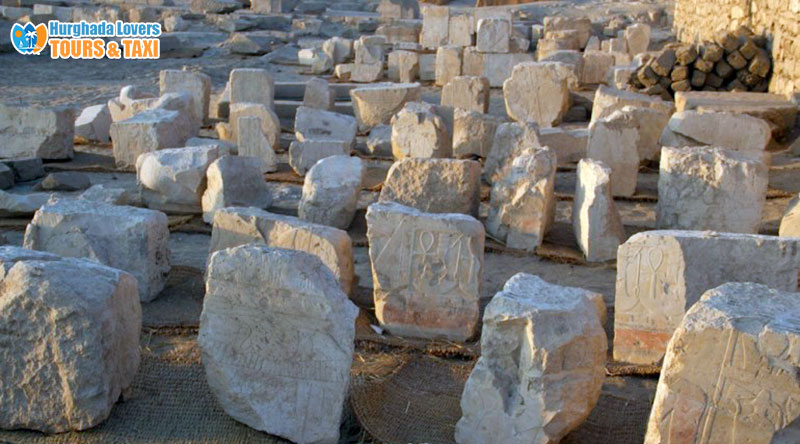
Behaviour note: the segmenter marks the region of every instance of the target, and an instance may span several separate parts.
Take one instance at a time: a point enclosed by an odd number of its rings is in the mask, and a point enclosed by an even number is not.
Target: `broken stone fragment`
[[[306,82],[303,102],[303,106],[328,111],[332,111],[335,104],[335,92],[330,86],[328,82],[324,79],[315,77]]]
[[[26,229],[23,244],[25,248],[53,253],[67,257],[87,258],[104,265],[126,271],[134,276],[138,282],[138,290],[141,301],[148,302],[156,298],[163,288],[170,269],[169,234],[166,214],[146,209],[113,205],[81,199],[61,199],[49,202],[38,210]]]
[[[210,164],[219,157],[219,150],[213,146],[203,146],[161,150],[139,156],[136,166],[137,180],[140,189],[143,204],[149,208],[170,213],[184,213],[193,214],[201,212],[201,198],[206,186],[206,172]]]
[[[56,172],[48,174],[34,189],[48,191],[78,191],[83,190],[89,187],[91,183],[87,175],[83,173],[74,171],[66,171],[62,172]]]
[[[294,124],[295,136],[299,142],[311,140],[339,141],[351,148],[354,147],[357,130],[357,122],[354,117],[344,114],[312,108],[304,106],[297,107]]]
[[[555,201],[554,192],[557,161],[555,153],[547,147],[526,149],[500,171],[498,179],[494,181],[491,193],[489,214],[486,221],[486,230],[495,238],[505,243],[508,248],[530,251],[534,251],[540,245],[553,223],[555,212]]]
[[[459,214],[442,214],[424,213],[412,208],[393,203],[377,203],[369,206],[366,217],[374,290],[375,314],[382,327],[395,335],[425,338],[442,338],[458,341],[465,341],[474,335],[478,323],[480,286],[482,271],[485,233],[482,223],[470,216]]]
[[[591,159],[604,162],[611,170],[611,191],[613,196],[630,196],[634,194],[636,189],[640,159],[638,150],[639,134],[636,120],[628,113],[624,111],[617,111],[609,116],[592,122],[589,128],[589,137],[587,151],[587,157]]]
[[[274,110],[274,91],[275,89],[273,77],[269,72],[263,69],[251,68],[236,68],[231,70],[229,79],[230,91],[230,104],[243,103],[256,103],[265,105],[270,110]]]
[[[161,95],[172,93],[185,93],[189,94],[191,101],[191,109],[194,120],[198,127],[203,126],[208,119],[209,113],[209,101],[211,86],[211,80],[209,76],[201,72],[188,71],[184,70],[161,70],[159,76],[159,87]]]
[[[625,240],[625,231],[611,193],[611,169],[602,162],[589,159],[581,159],[578,164],[577,178],[572,215],[573,230],[578,244],[588,262],[600,262],[616,259],[618,246]]]
[[[360,158],[347,155],[337,155],[323,158],[308,170],[304,180],[302,197],[298,209],[298,215],[300,219],[319,224],[331,226],[342,229],[347,229],[353,220],[366,169]]]
[[[233,156],[223,156],[210,164],[206,173],[207,185],[202,197],[203,220],[207,223],[213,223],[215,212],[221,208],[235,206],[255,207],[264,209],[270,207],[272,200],[271,194],[261,172],[260,165],[257,159],[251,157]]]
[[[392,129],[392,151],[395,159],[399,160],[410,157],[437,158],[446,158],[452,156],[452,142],[451,135],[441,111],[434,106],[425,102],[409,102],[391,119]]]
[[[648,444],[670,443],[680,438],[692,442],[761,442],[766,443],[795,442],[797,435],[796,425],[800,410],[794,400],[800,397],[800,384],[792,372],[785,370],[799,367],[800,363],[794,352],[800,342],[800,325],[795,315],[798,309],[798,294],[751,283],[729,283],[708,291],[687,313],[670,341],[659,380],[644,442]]]
[[[74,110],[68,107],[58,108],[48,108],[33,106],[14,106],[4,103],[0,103],[0,146],[2,146],[0,157],[9,159],[33,157],[45,159],[71,159],[73,155],[73,145],[75,126]]]
[[[388,54],[388,64],[387,77],[393,82],[407,83],[414,82],[418,79],[420,70],[420,56],[418,52],[403,50],[396,50]]]
[[[503,123],[498,126],[494,136],[491,148],[484,163],[484,177],[491,184],[500,178],[506,165],[511,163],[514,159],[528,149],[534,149],[542,147],[539,136],[539,128],[534,122],[514,122],[512,123]]]
[[[300,176],[304,176],[308,170],[312,168],[318,161],[327,157],[338,155],[349,155],[351,150],[349,142],[337,140],[329,140],[314,139],[302,141],[295,140],[291,143],[289,149],[289,163],[292,169]]]
[[[112,141],[114,159],[117,167],[126,168],[134,167],[138,157],[142,154],[168,148],[174,148],[183,146],[185,141],[192,135],[186,126],[185,119],[179,111],[163,109],[152,109],[137,114],[126,120],[115,122],[111,125],[110,133]]]
[[[744,114],[738,114],[726,112],[712,112],[682,111],[672,115],[659,141],[662,146],[678,147],[697,146],[716,146],[737,151],[745,151],[763,153],[766,149],[771,140],[771,130],[769,124],[761,119]]]
[[[556,126],[561,122],[570,107],[570,93],[566,79],[556,68],[561,63],[553,62],[530,62],[519,64],[515,66],[510,77],[503,83],[503,95],[507,114],[515,121],[532,121],[545,128]]]
[[[84,259],[62,258],[56,255],[13,247],[0,247],[0,297],[3,301],[0,311],[0,341],[14,345],[0,348],[0,367],[4,375],[0,382],[0,429],[28,429],[51,433],[85,430],[98,425],[107,418],[122,392],[131,385],[140,363],[139,337],[141,328],[141,312],[136,280],[131,274]]]
[[[481,336],[481,355],[465,385],[461,401],[462,416],[455,428],[455,440],[460,444],[480,444],[492,442],[538,444],[557,443],[586,419],[598,401],[605,376],[607,341],[599,316],[597,301],[603,299],[600,295],[583,289],[550,284],[533,275],[518,273],[507,282],[502,291],[496,294],[486,308]]]
[[[396,113],[402,109],[406,102],[417,101],[421,98],[421,88],[419,83],[396,84],[390,83],[384,83],[355,88],[350,91],[355,116],[358,122],[358,129],[360,133],[365,133],[378,124],[388,124]]]
[[[209,258],[216,251],[251,243],[260,243],[272,247],[302,251],[317,256],[331,270],[346,294],[350,294],[354,281],[354,264],[351,239],[346,231],[329,226],[307,222],[295,217],[270,213],[253,207],[226,207],[218,210],[215,215],[209,249]]]
[[[412,207],[424,212],[435,213],[463,213],[477,217],[480,201],[480,186],[481,168],[480,163],[472,160],[410,158],[397,161],[390,168],[381,190],[380,202],[389,201]]]
[[[209,387],[224,410],[236,420],[256,429],[302,444],[338,442],[341,418],[348,387],[353,353],[357,307],[348,300],[330,270],[316,257],[304,252],[250,244],[215,252],[211,257],[206,274],[206,290],[198,338]]]
[[[728,282],[755,282],[786,291],[794,291],[797,287],[797,272],[800,267],[800,254],[797,249],[798,240],[769,236],[693,231],[666,230],[644,232],[633,236],[618,249],[616,278],[614,360],[643,364],[657,363],[663,357],[667,344],[686,313],[705,291]]]
[[[252,157],[258,160],[261,172],[263,173],[276,171],[278,167],[278,159],[267,138],[262,131],[261,121],[258,117],[252,116],[247,117],[240,117],[238,121],[236,138],[238,142],[238,155],[245,157]]]
[[[75,138],[87,142],[110,143],[110,138],[109,132],[112,121],[107,104],[100,104],[87,107],[83,109],[75,121]]]
[[[478,76],[455,76],[442,88],[440,105],[483,113],[487,113],[490,101],[490,85],[486,78]]]
[[[42,159],[38,158],[19,158],[17,159],[11,159],[3,160],[2,163],[13,171],[13,176],[15,182],[24,182],[33,180],[46,176]]]
[[[501,118],[477,111],[468,111],[462,108],[455,108],[454,113],[453,136],[453,156],[457,158],[466,158],[474,156],[486,158],[491,150],[496,131],[498,127],[502,122]]]
[[[735,233],[759,233],[768,184],[768,169],[763,160],[763,153],[730,150],[722,148],[702,146],[679,149],[667,147],[662,148],[658,186],[657,227],[662,228],[689,230],[710,230]]]
[[[498,18],[482,18],[477,21],[477,32],[476,45],[477,51],[485,53],[510,53],[511,22],[504,18],[496,17]]]

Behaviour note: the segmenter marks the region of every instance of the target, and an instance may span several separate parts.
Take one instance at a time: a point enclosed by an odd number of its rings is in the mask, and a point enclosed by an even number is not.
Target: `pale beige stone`
[[[503,83],[503,95],[505,103],[506,112],[511,119],[518,121],[532,121],[543,127],[551,127],[559,125],[570,107],[570,94],[567,84],[566,78],[559,73],[555,67],[560,64],[553,62],[529,62],[519,64],[515,66],[510,77]]]
[[[414,82],[419,78],[420,64],[420,57],[419,53],[413,51],[397,50],[390,53],[388,57],[388,64],[387,75],[389,79],[394,82],[407,83]]]
[[[449,107],[457,108],[484,113],[488,112],[490,101],[490,85],[486,78],[478,76],[456,76],[449,81],[442,89],[441,94],[441,105]]]
[[[366,169],[360,158],[347,155],[328,156],[320,160],[307,172],[304,181],[301,200],[298,207],[298,215],[301,219],[311,222],[346,229],[350,226],[355,214],[359,196],[364,180]]]
[[[262,131],[271,147],[279,147],[281,130],[280,121],[276,113],[265,105],[258,103],[241,102],[239,103],[232,103],[230,107],[230,115],[229,120],[231,133],[234,142],[238,143],[236,137],[239,132],[238,126],[239,120],[243,117],[257,117],[261,122]]]
[[[586,157],[589,136],[589,132],[588,128],[578,128],[570,129],[562,127],[554,128],[542,128],[539,132],[539,138],[543,146],[547,146],[556,153],[557,159],[559,164],[572,163],[577,162]]]
[[[583,289],[549,284],[533,274],[518,273],[507,282],[502,291],[496,294],[486,308],[481,336],[481,355],[465,385],[461,401],[462,416],[455,427],[455,439],[459,444],[510,443],[541,444],[557,443],[586,419],[598,401],[605,376],[605,359],[607,340],[598,313],[596,302],[601,295]]]
[[[587,157],[591,159],[601,161],[611,168],[611,191],[613,196],[630,196],[634,194],[636,189],[640,159],[638,149],[639,138],[637,124],[631,115],[622,111],[618,111],[605,118],[591,122],[589,129],[589,139],[587,149]]]
[[[780,222],[779,231],[779,236],[786,237],[800,237],[800,197],[795,196],[789,203]]]
[[[210,164],[206,173],[207,185],[202,197],[203,220],[207,223],[213,223],[215,212],[222,208],[233,206],[242,206],[260,208],[267,208],[271,205],[272,199],[271,194],[261,172],[260,163],[256,158],[237,156],[223,156]]]
[[[450,157],[452,153],[452,139],[445,120],[439,113],[434,106],[425,102],[409,102],[391,119],[392,131],[392,150],[394,158],[398,160],[410,157],[437,158],[443,158]]]
[[[477,30],[476,47],[477,51],[485,53],[506,53],[510,52],[511,25],[511,21],[505,18],[497,17],[492,18],[482,18],[477,21]]]
[[[254,68],[236,68],[231,70],[229,79],[230,91],[230,104],[233,105],[239,103],[255,103],[264,105],[270,110],[274,110],[274,93],[275,89],[273,76],[266,70]]]
[[[514,122],[500,124],[495,133],[491,148],[484,163],[484,177],[489,183],[493,183],[499,179],[505,166],[510,163],[518,156],[528,149],[534,149],[543,146],[540,140],[538,126],[532,122]]]
[[[201,72],[169,69],[160,71],[159,76],[159,89],[162,96],[168,93],[189,93],[191,100],[191,105],[192,113],[197,126],[202,126],[209,116],[209,101],[211,86],[211,80],[208,75]]]
[[[615,305],[615,318],[614,359],[641,364],[657,363],[663,356],[668,342],[687,311],[705,291],[728,282],[756,282],[786,291],[794,291],[797,287],[797,273],[800,263],[797,240],[768,236],[710,232],[666,230],[644,232],[633,236],[618,249]]]
[[[665,146],[683,147],[690,146],[716,146],[738,151],[764,152],[771,141],[771,129],[768,123],[762,119],[743,114],[737,114],[726,112],[711,112],[683,111],[672,115],[661,136],[660,145]]]
[[[588,159],[581,159],[578,164],[576,188],[573,204],[572,218],[573,230],[577,242],[588,262],[600,262],[616,259],[618,246],[625,240],[625,231],[611,193],[611,169],[601,162]]]
[[[406,102],[419,100],[421,96],[421,88],[419,83],[401,84],[384,83],[351,89],[350,93],[354,109],[354,113],[357,119],[359,132],[365,133],[378,124],[389,123],[393,116],[402,109]]]
[[[381,325],[391,333],[404,336],[428,338],[444,338],[463,342],[473,336],[478,324],[480,287],[482,272],[485,231],[482,224],[471,216],[460,214],[440,214],[424,213],[412,208],[393,203],[370,204],[366,215],[368,231],[369,249],[374,289],[375,314]]]
[[[597,90],[594,96],[591,121],[595,121],[609,116],[616,111],[622,110],[625,106],[643,107],[655,109],[659,110],[671,116],[675,110],[675,105],[671,102],[665,101],[658,97],[627,91],[619,90],[602,85]]]
[[[487,157],[491,149],[496,131],[502,120],[501,118],[476,111],[470,111],[460,108],[454,108],[454,114],[453,137],[453,156],[457,158],[464,158],[473,156],[477,156],[483,158]]]
[[[238,155],[252,157],[258,159],[260,167],[260,171],[263,173],[276,171],[278,167],[278,161],[277,156],[264,133],[262,129],[261,119],[256,116],[239,117],[237,127]]]
[[[480,188],[481,168],[480,163],[472,160],[408,158],[395,162],[389,170],[381,190],[380,202],[395,202],[429,213],[457,213],[470,214],[477,217],[480,201]]]
[[[441,46],[448,44],[449,34],[450,7],[445,6],[441,6],[426,4],[422,4],[420,9],[422,17],[422,29],[420,35],[420,44],[426,49],[435,49]]]
[[[435,74],[435,84],[438,86],[444,86],[461,74],[462,56],[462,51],[461,47],[455,46],[442,46],[437,49],[436,55]]]

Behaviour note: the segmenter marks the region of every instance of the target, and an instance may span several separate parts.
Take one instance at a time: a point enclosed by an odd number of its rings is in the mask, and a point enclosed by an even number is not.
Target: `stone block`
[[[110,130],[114,157],[116,166],[122,168],[130,168],[135,166],[138,157],[142,154],[168,148],[175,148],[183,146],[185,142],[192,134],[187,131],[186,120],[179,111],[163,109],[152,109],[137,114],[126,120],[112,123]]]
[[[442,88],[441,95],[441,105],[448,107],[459,108],[470,111],[474,111],[487,114],[490,102],[490,86],[487,79],[479,76],[458,76],[453,78]]]
[[[264,209],[269,207],[273,201],[269,188],[264,180],[258,160],[252,157],[228,156],[221,157],[210,164],[206,173],[207,185],[202,197],[203,220],[207,223],[213,223],[216,210],[227,207],[252,207]]]
[[[334,110],[336,96],[335,92],[330,86],[328,82],[324,79],[315,77],[306,82],[303,102],[303,106],[328,111]]]
[[[615,112],[621,110],[627,106],[641,107],[657,109],[671,116],[675,110],[675,106],[672,102],[668,102],[656,97],[645,94],[619,90],[601,85],[597,90],[594,97],[591,120],[595,121],[609,116]]]
[[[137,178],[143,204],[149,208],[170,213],[186,213],[191,214],[201,212],[201,199],[206,186],[206,172],[210,164],[219,157],[219,149],[213,146],[201,146],[160,150],[155,152],[145,153],[138,157],[136,166]]]
[[[74,134],[76,139],[80,139],[87,142],[97,142],[105,144],[110,142],[110,137],[109,133],[112,120],[107,104],[100,104],[87,107],[83,109],[75,121],[75,127]]]
[[[581,82],[586,85],[600,84],[606,81],[608,70],[616,64],[616,60],[613,54],[600,51],[585,51],[583,57],[583,69],[581,78]]]
[[[528,149],[534,149],[544,146],[540,140],[538,126],[532,122],[513,122],[509,123],[503,123],[498,126],[493,139],[491,148],[484,163],[484,177],[489,183],[493,183],[499,179],[505,166],[518,156]]]
[[[449,36],[449,29],[450,11],[449,7],[425,4],[421,6],[421,11],[423,22],[420,37],[420,44],[426,49],[435,49],[441,46],[448,44]]]
[[[576,240],[588,262],[601,262],[613,260],[617,257],[618,246],[625,241],[625,231],[611,193],[611,169],[602,162],[589,159],[581,159],[578,164],[576,188],[573,204],[572,219],[573,229]]]
[[[301,141],[292,141],[289,148],[289,163],[292,169],[299,175],[303,176],[320,160],[330,156],[341,155],[349,156],[351,149],[349,143],[344,141],[316,139]]]
[[[310,140],[315,140],[338,141],[344,143],[347,147],[354,148],[357,129],[357,120],[352,116],[334,112],[321,110],[303,106],[297,108],[294,124],[295,136],[298,141],[302,142]]]
[[[209,102],[211,86],[211,80],[209,76],[201,72],[178,70],[170,69],[172,70],[161,70],[159,76],[159,86],[161,95],[172,93],[184,93],[189,94],[191,101],[191,110],[194,121],[198,127],[202,126],[208,120],[209,112]]]
[[[328,156],[320,160],[308,170],[304,182],[302,196],[298,209],[298,215],[302,220],[343,229],[348,229],[354,217],[366,170],[360,158],[347,155]]]
[[[476,111],[468,111],[462,108],[454,108],[453,143],[453,156],[457,158],[465,158],[476,156],[486,159],[492,147],[496,131],[502,120],[498,117]]]
[[[411,51],[400,50],[389,53],[388,58],[388,62],[387,77],[393,82],[407,83],[414,82],[418,79],[420,67],[420,58],[419,53]]]
[[[503,95],[505,103],[506,113],[514,120],[522,122],[527,121],[532,121],[543,127],[552,127],[560,124],[571,103],[566,77],[559,72],[556,67],[562,64],[555,62],[526,62],[515,66],[510,77],[503,83]]]
[[[451,135],[444,118],[434,105],[423,102],[409,102],[391,119],[392,131],[392,150],[394,158],[398,160],[410,157],[437,158],[446,158],[452,156],[452,142]]]
[[[458,213],[469,214],[477,217],[480,201],[480,189],[481,167],[478,162],[471,160],[408,158],[395,162],[389,170],[381,190],[380,202],[395,202],[428,213]]]
[[[273,77],[267,70],[255,68],[235,68],[231,70],[229,79],[230,89],[230,104],[243,103],[255,103],[265,105],[269,110],[274,110],[274,97],[275,87]]]
[[[623,111],[617,111],[609,116],[591,123],[589,129],[589,138],[587,148],[587,158],[604,162],[611,170],[611,191],[613,196],[630,196],[634,194],[636,189],[640,159],[638,150],[639,134],[637,123],[630,114]]]
[[[763,153],[770,142],[772,133],[769,124],[763,120],[746,114],[737,114],[726,112],[710,112],[684,111],[673,114],[661,136],[660,142],[662,146],[678,147],[697,146],[716,146],[738,151],[743,151]]]
[[[245,116],[238,119],[236,138],[238,142],[238,155],[250,157],[257,159],[262,173],[278,171],[278,160],[277,156],[263,132],[260,118],[255,116]]]
[[[229,121],[230,123],[230,132],[232,136],[233,142],[238,143],[237,137],[240,131],[238,127],[239,122],[242,118],[249,117],[255,117],[259,119],[263,135],[269,144],[274,149],[280,147],[280,138],[281,128],[280,121],[276,113],[265,105],[260,103],[245,102],[231,104]]]
[[[394,115],[403,108],[406,102],[415,101],[421,99],[421,86],[417,83],[398,84],[385,83],[351,89],[350,93],[354,109],[354,113],[358,122],[358,129],[360,133],[365,133],[377,125],[383,123],[388,124]]]
[[[542,146],[546,146],[555,152],[558,164],[572,163],[577,162],[586,157],[589,135],[589,130],[586,128],[567,129],[562,127],[544,128],[539,131],[539,136]]]
[[[0,103],[0,144],[3,148],[0,152],[0,158],[19,158],[36,157],[46,159],[71,159],[73,155],[73,144],[75,125],[75,119],[74,110],[70,108],[47,108],[32,106],[13,106],[8,104]]]
[[[478,52],[489,53],[506,53],[510,52],[511,21],[504,18],[484,18],[477,21],[477,27],[476,48]]]
[[[437,49],[435,67],[435,84],[438,86],[443,86],[447,84],[457,77],[461,75],[462,61],[462,51],[461,47],[453,46],[442,46]]]

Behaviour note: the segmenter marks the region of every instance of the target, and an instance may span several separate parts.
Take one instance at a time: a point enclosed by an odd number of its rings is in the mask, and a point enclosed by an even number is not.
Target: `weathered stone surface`
[[[475,28],[474,17],[470,14],[455,14],[450,16],[448,34],[448,45],[462,47],[472,46],[473,36],[475,33]]]
[[[110,133],[113,144],[113,151],[116,167],[128,168],[136,166],[137,158],[142,154],[168,148],[181,147],[191,134],[186,133],[185,119],[179,111],[163,109],[152,109],[137,114],[126,120],[112,123]]]
[[[215,215],[209,250],[209,257],[216,251],[251,243],[260,243],[271,247],[302,251],[317,256],[333,273],[345,293],[349,294],[354,284],[354,263],[351,240],[347,232],[333,227],[307,222],[295,217],[270,213],[253,207],[230,207],[219,209]]]
[[[233,142],[238,144],[238,140],[235,139],[239,132],[238,126],[239,120],[243,117],[258,117],[261,122],[262,132],[273,149],[280,146],[280,134],[281,130],[280,121],[276,113],[265,105],[257,103],[252,103],[245,102],[241,103],[231,103],[229,116],[231,134],[233,135]]]
[[[206,186],[206,172],[210,164],[220,156],[217,148],[213,146],[203,146],[161,150],[139,156],[136,166],[138,183],[140,188],[143,202],[148,208],[173,213],[199,213],[201,209],[201,198]]]
[[[581,83],[588,85],[600,84],[605,82],[609,69],[616,64],[616,60],[613,54],[601,51],[590,50],[583,53],[583,67],[581,79]]]
[[[573,206],[572,216],[573,230],[577,242],[588,262],[597,262],[616,259],[618,246],[625,240],[625,231],[611,193],[611,169],[601,162],[588,159],[581,159],[578,164],[576,188]]]
[[[488,80],[479,76],[458,76],[453,78],[442,88],[441,95],[441,105],[449,107],[458,108],[481,113],[487,113],[490,101],[490,86]]]
[[[528,148],[517,156],[499,172],[499,176],[492,186],[489,214],[486,221],[486,230],[495,238],[505,242],[507,247],[520,250],[533,251],[540,245],[554,220],[555,202],[554,192],[557,161],[555,153],[547,147]]]
[[[17,159],[8,159],[1,162],[13,171],[14,181],[17,182],[24,182],[34,180],[45,176],[44,166],[41,158],[21,158]]]
[[[480,163],[472,160],[434,159],[409,158],[395,162],[389,170],[381,190],[380,202],[394,202],[411,207],[427,213],[458,213],[469,214],[477,217],[480,201],[480,186],[481,168]]]
[[[271,194],[261,172],[259,164],[255,158],[236,156],[223,156],[210,164],[206,173],[207,185],[202,197],[203,220],[207,223],[213,223],[215,211],[225,207],[240,206],[260,208],[267,208],[271,205],[272,199]]]
[[[417,101],[421,98],[421,88],[419,83],[401,84],[386,83],[367,86],[352,89],[350,93],[354,109],[354,113],[357,119],[359,132],[366,133],[375,126],[383,123],[388,124],[394,115],[403,108],[406,102]]]
[[[479,53],[475,47],[465,47],[462,62],[462,75],[481,76],[487,78],[491,87],[502,87],[505,80],[509,78],[514,67],[519,63],[536,61],[535,55],[529,52],[515,53]]]
[[[611,168],[611,191],[613,196],[632,196],[635,192],[637,183],[639,162],[640,162],[638,147],[639,136],[636,122],[631,115],[622,111],[618,111],[605,118],[594,121],[590,124],[587,151],[587,157],[591,159],[601,161]]]
[[[243,156],[256,158],[259,162],[261,173],[277,171],[278,167],[278,158],[262,130],[261,118],[254,116],[239,117],[237,128],[238,133],[236,137],[238,145],[238,155]]]
[[[0,158],[18,158],[35,157],[47,159],[71,159],[73,155],[73,144],[75,125],[75,117],[73,108],[45,108],[33,106],[13,106],[4,103],[0,103],[0,152]]]
[[[264,105],[270,110],[274,110],[274,91],[275,89],[273,77],[269,72],[263,69],[251,68],[236,68],[231,70],[229,79],[230,91],[230,104],[233,105],[237,103],[256,103]]]
[[[302,65],[306,65],[312,74],[317,75],[328,73],[335,68],[333,61],[329,55],[321,49],[311,48],[307,48],[305,49],[301,49],[298,53],[298,62]]]
[[[800,197],[797,196],[791,200],[788,205],[781,220],[779,228],[779,236],[786,237],[800,237]]]
[[[346,229],[351,223],[355,214],[358,198],[366,172],[366,168],[362,163],[360,158],[346,155],[338,155],[324,158],[317,162],[308,172],[305,177],[302,196],[298,209],[298,214],[301,219],[311,222]]]
[[[48,191],[79,191],[88,188],[91,184],[88,176],[82,172],[74,171],[63,171],[59,172],[50,173],[33,189]]]
[[[328,82],[324,79],[315,77],[306,82],[303,102],[303,106],[328,111],[334,109],[336,95],[334,90],[330,86]]]
[[[457,158],[464,158],[474,156],[478,156],[482,158],[486,158],[491,150],[496,130],[502,121],[499,117],[494,116],[477,111],[468,111],[462,108],[454,108],[454,114],[453,137],[453,156]]]
[[[672,115],[675,110],[674,104],[663,100],[658,97],[649,95],[619,90],[601,85],[596,91],[593,102],[591,121],[595,121],[609,116],[627,106],[643,107],[661,110],[668,115]]]
[[[559,125],[570,106],[570,94],[566,79],[556,70],[557,62],[529,62],[519,64],[514,67],[511,77],[506,80],[503,85],[503,95],[507,114],[514,120],[522,122],[527,121],[532,121],[543,127],[551,127]]]
[[[431,338],[441,337],[453,340],[463,341],[473,336],[478,323],[480,286],[482,271],[485,232],[482,224],[471,216],[460,214],[438,214],[424,213],[412,208],[393,203],[378,203],[369,206],[366,217],[368,228],[369,252],[373,275],[375,312],[378,320],[390,333],[405,336]]]
[[[452,153],[452,139],[445,120],[439,113],[435,106],[424,102],[409,102],[391,119],[392,131],[392,150],[394,158],[398,160],[410,157],[437,158],[443,158],[450,157]]]
[[[415,19],[419,13],[419,6],[417,3],[410,0],[381,0],[377,8],[377,11],[380,15],[382,21],[387,22],[391,22],[396,20],[411,19]]]
[[[570,163],[577,162],[586,157],[589,134],[588,128],[581,128],[569,129],[560,127],[554,128],[544,128],[539,131],[539,139],[542,145],[548,147],[555,152],[559,164]]]
[[[510,163],[527,149],[536,148],[543,146],[540,142],[538,126],[532,122],[518,122],[516,123],[504,123],[499,126],[496,131],[490,152],[488,154],[484,163],[484,177],[489,183],[493,183],[499,179],[504,174],[503,170],[506,165]]]
[[[420,55],[416,52],[404,50],[397,50],[389,53],[388,62],[387,77],[393,82],[409,83],[417,80],[419,76],[420,66]]]
[[[487,53],[508,53],[510,50],[511,24],[510,20],[498,17],[499,18],[482,18],[477,21],[477,32],[476,45],[477,51]]]
[[[211,80],[209,76],[201,72],[178,70],[160,70],[159,80],[160,94],[162,95],[170,93],[188,93],[191,99],[191,109],[194,121],[198,127],[203,125],[209,115],[209,102],[211,86]]]
[[[646,444],[675,442],[679,437],[687,442],[788,443],[797,441],[797,421],[800,411],[795,401],[800,394],[800,385],[792,370],[800,365],[795,351],[800,341],[800,325],[794,315],[798,309],[798,295],[750,283],[729,283],[708,291],[688,312],[670,342],[659,381],[645,439]]]
[[[492,442],[541,444],[557,442],[586,419],[599,398],[605,375],[605,359],[607,341],[595,303],[599,295],[583,289],[549,284],[533,274],[518,273],[507,282],[502,291],[494,296],[485,311],[481,336],[481,355],[465,386],[461,401],[462,416],[455,428],[455,440],[462,444],[478,444]]]
[[[633,56],[647,51],[649,46],[651,34],[651,27],[642,23],[636,23],[626,28],[623,35],[626,41],[629,54]]]
[[[462,48],[458,46],[442,46],[437,49],[435,67],[435,84],[438,86],[443,86],[447,84],[455,78],[461,75],[462,61]]]
[[[0,380],[0,427],[7,429],[24,428],[54,433],[89,429],[105,420],[122,392],[130,386],[140,363],[139,337],[141,326],[141,312],[136,279],[128,273],[86,260],[69,258],[15,247],[0,247],[0,297],[4,301],[0,310],[0,341],[8,345],[0,348],[0,368],[4,377]]]
[[[391,125],[381,124],[375,127],[369,132],[369,136],[366,143],[367,149],[373,156],[379,157],[392,158],[391,137]]]
[[[16,194],[9,193],[4,191],[0,191],[0,217],[9,217],[30,216],[33,214],[50,199],[51,193],[38,193]]]
[[[123,188],[116,188],[100,184],[97,184],[90,187],[78,196],[78,198],[87,200],[106,203],[116,205],[131,205],[140,204],[139,199],[131,192]]]
[[[587,17],[548,16],[544,18],[543,22],[545,34],[558,31],[564,31],[573,30],[577,32],[579,48],[586,47],[588,40],[593,34],[593,29],[591,20]]]
[[[357,122],[355,118],[348,115],[302,106],[297,108],[294,125],[295,135],[298,141],[321,140],[339,141],[343,142],[349,147],[354,147],[357,129]]]
[[[207,271],[206,290],[198,338],[209,387],[225,411],[235,419],[249,426],[302,444],[338,442],[340,421],[348,387],[358,309],[347,299],[330,270],[315,256],[302,252],[251,244],[215,252],[212,256]]]
[[[656,363],[662,358],[668,342],[686,312],[705,291],[728,282],[752,282],[764,284],[785,291],[794,291],[797,286],[797,272],[800,267],[800,254],[797,249],[797,240],[768,236],[692,231],[667,231],[642,232],[630,238],[618,249],[615,312],[614,358],[618,360],[643,364]]]
[[[155,299],[163,288],[170,268],[170,258],[168,241],[169,235],[166,214],[146,209],[113,205],[81,199],[62,199],[49,202],[38,210],[27,227],[23,244],[25,248],[53,253],[67,257],[87,258],[105,265],[125,271],[133,275],[138,282],[139,297],[144,303]]]
[[[304,176],[308,170],[312,168],[318,161],[327,157],[338,155],[349,155],[351,150],[349,142],[333,140],[308,140],[304,141],[292,141],[289,148],[289,163],[292,169],[299,175]]]
[[[112,121],[107,103],[85,107],[75,121],[74,137],[90,142],[109,143],[110,139],[109,131]]]
[[[744,114],[737,114],[725,112],[710,112],[684,111],[673,114],[661,136],[660,142],[661,146],[679,147],[694,146],[716,146],[737,151],[764,152],[771,139],[771,129],[767,122],[761,119]]]
[[[12,187],[15,181],[14,176],[14,171],[9,167],[3,163],[0,163],[0,190],[4,190]]]
[[[636,128],[638,135],[638,141],[637,146],[640,160],[656,160],[659,158],[662,145],[660,142],[661,135],[670,120],[670,114],[659,108],[651,108],[635,106],[625,106],[620,110],[632,121]]]
[[[763,161],[763,153],[740,152],[714,147],[695,147],[680,149],[664,147],[661,156],[658,188],[657,227],[664,228],[694,230],[709,230],[738,233],[757,233],[760,227],[768,183],[768,169]]]
[[[355,58],[356,65],[363,64],[371,65],[376,64],[382,64],[384,60],[384,50],[383,45],[386,44],[386,37],[379,35],[364,35],[354,42],[353,46]]]
[[[420,44],[426,49],[435,49],[441,46],[448,44],[449,36],[449,31],[450,9],[446,6],[439,6],[424,4],[420,7],[423,20],[422,25],[422,30],[420,36]]]

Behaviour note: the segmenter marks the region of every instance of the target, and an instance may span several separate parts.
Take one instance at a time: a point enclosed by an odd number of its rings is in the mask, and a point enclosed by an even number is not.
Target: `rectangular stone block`
[[[73,108],[47,108],[32,106],[14,106],[0,102],[0,158],[21,158],[36,157],[46,159],[71,159],[73,155],[73,146],[75,117]]]
[[[664,355],[668,342],[689,308],[698,301],[704,292],[727,282],[755,282],[786,291],[796,291],[800,254],[797,240],[769,236],[693,231],[664,230],[643,232],[633,236],[618,249],[615,312],[614,360],[641,364],[657,363]]]

